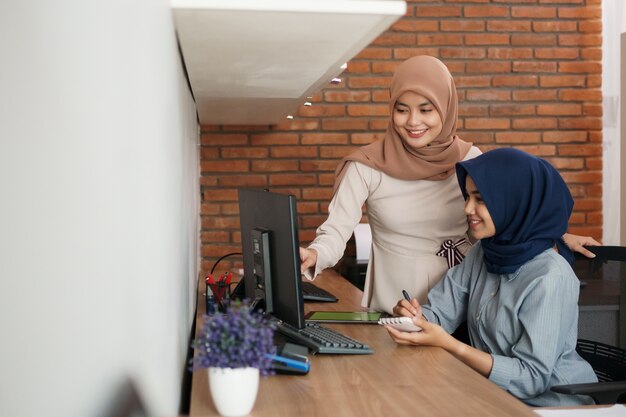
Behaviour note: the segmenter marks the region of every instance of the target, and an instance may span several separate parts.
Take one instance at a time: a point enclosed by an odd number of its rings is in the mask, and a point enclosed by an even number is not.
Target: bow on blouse
[[[458,247],[466,242],[467,239],[463,238],[455,242],[449,239],[443,242],[440,249],[437,253],[438,257],[439,256],[445,257],[449,268],[459,264],[464,259],[464,255],[459,251]]]

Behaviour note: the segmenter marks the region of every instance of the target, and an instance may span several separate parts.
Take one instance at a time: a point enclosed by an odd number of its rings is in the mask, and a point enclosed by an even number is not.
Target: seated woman
[[[459,186],[466,201],[465,212],[472,236],[478,240],[462,263],[448,271],[445,277],[428,293],[428,304],[420,306],[416,299],[399,301],[393,309],[396,315],[413,317],[413,322],[423,330],[415,333],[402,332],[387,326],[389,334],[398,344],[439,346],[527,404],[535,406],[568,406],[594,403],[590,397],[565,395],[550,391],[551,385],[596,382],[596,377],[590,365],[578,355],[575,349],[577,338],[579,281],[564,256],[568,249],[559,238],[565,233],[573,205],[571,194],[558,172],[546,161],[515,149],[496,149],[470,160],[456,163]],[[449,334],[467,319],[471,346],[460,342]]]

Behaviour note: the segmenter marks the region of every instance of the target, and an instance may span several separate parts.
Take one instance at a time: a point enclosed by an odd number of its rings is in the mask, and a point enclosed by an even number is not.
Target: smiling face
[[[431,102],[425,97],[412,91],[406,91],[399,97],[394,106],[393,113],[393,120],[394,128],[406,144],[415,149],[422,148],[429,145],[442,132],[442,121],[438,112]]]
[[[474,239],[478,240],[491,237],[495,235],[496,231],[495,225],[484,201],[474,182],[469,175],[466,178],[466,191],[468,196],[465,203],[464,211],[467,217],[470,233]]]

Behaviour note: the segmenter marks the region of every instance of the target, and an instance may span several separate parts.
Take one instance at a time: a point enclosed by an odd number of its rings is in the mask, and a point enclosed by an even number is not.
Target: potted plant
[[[258,389],[259,377],[271,374],[271,356],[276,350],[273,340],[275,325],[260,313],[252,310],[247,302],[233,302],[225,314],[204,315],[202,331],[192,343],[195,353],[192,363],[192,370],[208,368],[209,386],[213,401],[220,415],[231,417],[247,415],[252,410]]]

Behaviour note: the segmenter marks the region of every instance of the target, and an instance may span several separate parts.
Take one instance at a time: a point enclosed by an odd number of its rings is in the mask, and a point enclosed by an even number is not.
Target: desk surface
[[[261,379],[258,396],[251,416],[291,417],[326,416],[454,416],[475,417],[536,416],[531,409],[474,371],[440,348],[398,346],[382,326],[370,324],[324,324],[371,346],[376,351],[371,355],[311,355],[311,370],[307,376],[277,375]],[[340,299],[338,303],[305,303],[305,311],[322,310],[349,311],[360,310],[361,291],[330,269],[316,279],[315,284],[330,291]],[[190,411],[191,416],[218,416],[210,398],[207,373],[197,370],[193,375]],[[199,317],[203,314],[204,303],[199,303]],[[199,318],[198,327],[203,324]]]

